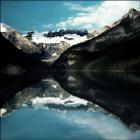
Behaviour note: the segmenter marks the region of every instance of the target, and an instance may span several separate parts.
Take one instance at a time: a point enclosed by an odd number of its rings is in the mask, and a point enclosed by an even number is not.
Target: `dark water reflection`
[[[100,71],[96,72],[92,71],[75,71],[73,72],[69,71],[65,72],[67,73],[63,73],[63,76],[56,74],[56,78],[57,80],[63,88],[72,94],[78,96],[78,97],[86,99],[103,107],[104,108],[120,117],[123,121],[129,125],[133,123],[139,124],[140,126],[140,78],[139,73],[126,73],[117,71],[111,72],[106,72]]]
[[[33,72],[27,73],[19,77],[13,78],[2,84],[0,91],[2,107],[1,112],[2,115],[1,120],[1,138],[4,139],[43,139],[62,139],[60,140],[69,139],[117,139],[139,139],[140,137],[140,89],[140,77],[139,73],[134,73],[115,71],[110,72],[96,71],[58,71],[54,71],[51,73],[44,71]],[[11,98],[8,98],[10,94]]]

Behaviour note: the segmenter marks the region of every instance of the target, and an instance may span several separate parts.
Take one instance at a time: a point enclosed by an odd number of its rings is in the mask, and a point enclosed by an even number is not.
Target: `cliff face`
[[[81,43],[70,48],[63,53],[60,57],[54,64],[54,68],[57,69],[80,69],[105,70],[138,70],[140,67],[140,56],[139,58],[140,50],[138,44],[139,44],[140,36],[140,12],[137,11],[133,9],[131,9],[127,15],[123,16],[120,20],[116,22],[107,30],[95,37],[83,43]]]

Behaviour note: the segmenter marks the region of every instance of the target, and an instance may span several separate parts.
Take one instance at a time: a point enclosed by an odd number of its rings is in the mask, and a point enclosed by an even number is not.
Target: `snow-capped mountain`
[[[59,68],[64,69],[74,69],[79,70],[83,69],[106,70],[113,70],[111,69],[118,70],[139,69],[139,54],[138,52],[139,48],[137,44],[139,44],[140,28],[140,12],[134,9],[130,9],[129,12],[120,19],[113,24],[109,26],[105,26],[105,27],[99,30],[95,31],[93,31],[93,35],[91,32],[91,39],[88,40],[83,43],[78,44],[72,47],[65,51],[53,65],[55,69],[59,67]],[[73,52],[74,50],[74,55],[76,55],[76,57],[71,57],[73,56]]]
[[[86,31],[79,30],[59,29],[55,31],[49,32],[51,31],[41,32],[43,33],[33,32],[27,32],[29,33],[23,35],[10,27],[9,26],[2,23],[1,24],[1,32],[3,36],[12,42],[15,46],[17,48],[26,53],[31,54],[36,54],[37,58],[41,60],[51,64],[58,59],[61,54],[66,50],[72,46],[80,43],[85,42],[94,38],[95,38],[105,32],[117,27],[120,23],[128,21],[131,19],[131,20],[135,20],[139,15],[139,11],[138,11],[134,9],[130,9],[128,13],[125,15],[119,20],[113,23],[113,24],[109,26],[107,25],[100,29],[93,30],[89,31],[85,30]]]
[[[58,35],[49,35],[51,34],[48,32],[44,33],[43,31],[42,33],[36,32],[27,32],[29,33],[22,35],[25,37],[29,39],[32,44],[34,44],[41,50],[43,54],[42,61],[44,61],[48,63],[52,63],[67,49],[72,46],[85,41],[88,40],[87,35],[82,35],[84,36],[78,35],[76,34],[76,30],[73,30],[73,34],[67,34],[71,32],[65,32],[65,34],[60,34],[61,29],[56,31],[55,32]],[[53,31],[52,34],[54,34],[55,33]],[[49,36],[53,36],[51,37]]]
[[[44,34],[39,33],[35,33],[34,35],[33,33],[32,40],[32,41],[38,44],[39,43],[50,44],[54,44],[52,43],[57,44],[62,44],[64,42],[68,43],[70,46],[77,44],[81,42],[83,42],[87,40],[87,36],[85,35],[86,36],[82,36],[74,34],[67,34],[63,36],[49,37],[45,37]]]
[[[82,31],[78,30],[69,30],[64,32],[62,36],[62,29],[56,30],[58,31],[46,32],[40,32],[42,33],[36,32],[27,32],[27,34],[22,34],[9,26],[3,23],[0,24],[1,28],[1,32],[4,37],[12,42],[15,46],[17,48],[26,53],[31,54],[39,54],[39,59],[48,63],[52,63],[67,49],[72,46],[85,41],[88,39],[86,34]],[[57,32],[57,37],[56,35]],[[61,36],[60,34],[61,32]],[[53,37],[50,37],[51,36]]]

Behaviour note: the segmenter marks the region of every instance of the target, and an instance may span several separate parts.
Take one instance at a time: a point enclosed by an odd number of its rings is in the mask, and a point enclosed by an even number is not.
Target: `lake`
[[[67,72],[69,71],[58,74],[53,73],[52,77],[43,77],[39,80],[32,84],[30,84],[21,90],[20,90],[9,100],[2,106],[1,113],[1,140],[17,140],[36,139],[43,140],[41,139],[56,140],[69,140],[73,139],[78,140],[94,140],[117,139],[124,140],[140,139],[139,114],[140,116],[139,103],[139,73],[127,73],[127,74],[115,72],[111,73],[98,72],[88,72],[88,74],[85,72]],[[18,80],[14,86],[18,88],[18,87],[22,82]],[[5,92],[8,90],[2,90]],[[18,91],[13,88],[13,90]]]

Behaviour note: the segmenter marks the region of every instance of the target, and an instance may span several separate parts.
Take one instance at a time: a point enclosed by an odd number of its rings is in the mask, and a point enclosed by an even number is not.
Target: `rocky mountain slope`
[[[12,42],[14,46],[15,44],[15,47],[24,52],[28,54],[39,53],[41,53],[39,49],[27,39],[20,34],[22,33],[20,33],[9,26],[3,23],[1,23],[1,34],[7,39]]]
[[[3,23],[1,23],[1,32],[4,37],[12,42],[15,46],[15,47],[24,52],[28,54],[32,54],[42,61],[44,61],[47,63],[52,63],[67,49],[73,45],[83,42],[87,40],[87,33],[86,31],[74,30],[64,30],[62,33],[62,29],[61,29],[57,31],[45,33],[44,32],[40,33],[36,32],[26,32],[28,33],[23,35],[9,26]]]
[[[6,78],[8,75],[8,77],[15,76],[22,74],[27,71],[30,70],[43,69],[47,69],[48,67],[48,65],[44,63],[35,56],[33,55],[35,54],[29,54],[24,52],[19,49],[8,40],[0,33],[0,40],[1,44],[0,51],[0,78],[1,80]]]
[[[35,45],[36,45],[37,49],[38,47],[42,53],[42,57],[41,60],[46,62],[47,63],[52,63],[66,50],[70,47],[81,42],[88,40],[87,35],[86,33],[85,35],[82,31],[72,30],[64,30],[63,33],[61,28],[60,30],[58,30],[53,32],[43,33],[45,32],[40,33],[36,32],[28,32],[26,36],[25,34],[24,37],[28,38],[31,43]]]

